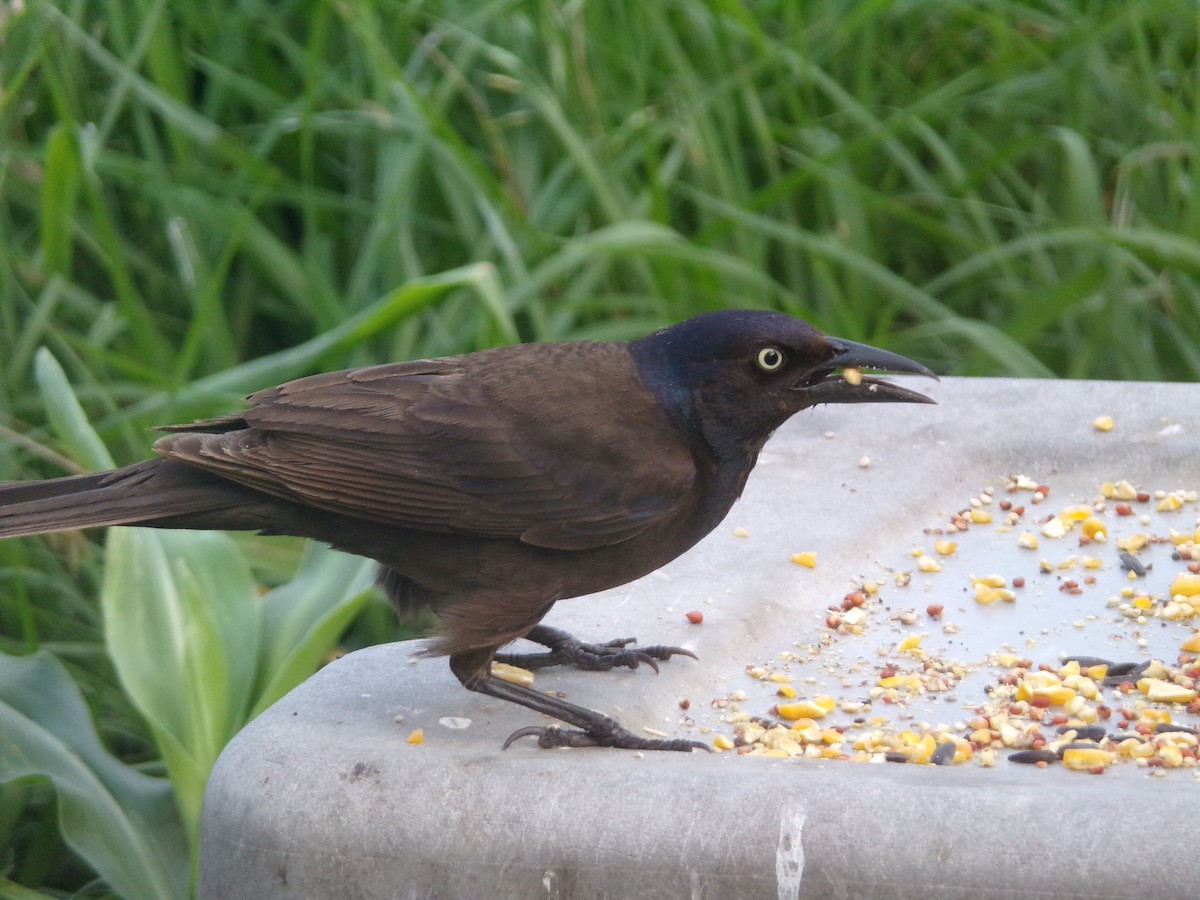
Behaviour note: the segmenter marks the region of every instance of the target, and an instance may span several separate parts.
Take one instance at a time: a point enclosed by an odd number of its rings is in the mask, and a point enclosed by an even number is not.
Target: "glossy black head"
[[[861,375],[861,368],[937,377],[923,365],[894,353],[826,335],[805,321],[778,312],[729,310],[700,315],[632,343],[629,348],[644,382],[676,423],[700,433],[720,456],[726,451],[757,453],[771,432],[796,412],[823,403],[901,402],[934,403],[921,393]]]

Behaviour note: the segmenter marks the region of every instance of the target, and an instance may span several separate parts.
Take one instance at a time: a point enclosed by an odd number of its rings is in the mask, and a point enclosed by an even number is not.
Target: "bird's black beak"
[[[812,405],[827,403],[863,403],[886,402],[936,403],[933,399],[915,391],[888,382],[862,376],[861,370],[866,369],[931,377],[936,380],[937,376],[925,366],[899,354],[839,338],[828,338],[835,354],[803,381],[792,388],[804,392]]]

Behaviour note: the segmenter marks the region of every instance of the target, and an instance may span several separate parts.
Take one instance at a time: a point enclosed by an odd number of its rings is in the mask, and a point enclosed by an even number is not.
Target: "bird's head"
[[[936,377],[927,367],[898,354],[826,335],[805,321],[775,311],[727,310],[702,314],[633,342],[629,349],[641,376],[667,412],[679,425],[701,433],[716,452],[756,453],[773,431],[796,412],[822,403],[936,402],[921,393],[860,374],[863,368]]]

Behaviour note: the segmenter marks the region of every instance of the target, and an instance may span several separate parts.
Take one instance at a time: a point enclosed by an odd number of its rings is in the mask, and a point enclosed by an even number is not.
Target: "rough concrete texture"
[[[819,897],[1192,897],[1200,874],[1189,826],[1200,806],[1200,784],[1189,769],[1152,775],[1131,765],[1114,766],[1102,776],[1013,765],[939,767],[739,756],[733,753],[645,754],[599,750],[541,751],[528,739],[502,752],[503,738],[537,716],[463,691],[439,659],[419,658],[417,642],[359,651],[322,670],[241,732],[219,759],[206,795],[200,881],[201,898],[333,897],[698,898]],[[901,634],[921,633],[930,652],[981,665],[954,692],[860,714],[953,724],[969,717],[1001,670],[981,664],[986,652],[1004,648],[1049,663],[1063,653],[1175,660],[1187,622],[1128,626],[1104,602],[1127,581],[1112,545],[1097,550],[1099,583],[1075,598],[1057,590],[1068,569],[1038,575],[1037,557],[1059,561],[1080,551],[1072,536],[1023,552],[1003,526],[973,526],[939,574],[916,573],[907,588],[895,586],[895,572],[913,568],[912,548],[931,546],[929,533],[990,484],[1001,498],[1005,476],[1023,472],[1053,489],[1023,528],[1070,503],[1095,498],[1100,482],[1124,479],[1149,490],[1200,489],[1200,409],[1194,385],[951,379],[910,384],[938,399],[939,406],[828,407],[799,415],[772,439],[739,505],[719,529],[684,558],[631,586],[559,604],[546,620],[588,640],[636,634],[642,642],[683,643],[700,656],[627,672],[542,671],[534,684],[618,716],[628,727],[703,738],[732,733],[731,707],[712,704],[744,690],[734,707],[767,716],[777,685],[749,677],[747,665],[789,673],[800,690],[864,699]],[[864,578],[883,584],[863,636],[831,636],[826,610]],[[1029,585],[1015,603],[978,607],[968,593],[968,574],[1029,572]],[[1162,596],[1178,568],[1168,546],[1147,548],[1144,589]],[[1152,532],[1196,528],[1197,503],[1141,523]],[[942,620],[901,627],[893,615],[937,601],[947,607]],[[788,561],[797,550],[816,550],[818,563],[811,571]],[[1115,417],[1114,431],[1101,434],[1090,423],[1101,414]],[[404,741],[416,726],[426,732],[423,745]],[[686,611],[702,610],[703,625],[688,624]]]

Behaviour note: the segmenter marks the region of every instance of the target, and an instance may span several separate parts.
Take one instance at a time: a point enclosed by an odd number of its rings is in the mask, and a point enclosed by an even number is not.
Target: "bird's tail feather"
[[[93,527],[120,525],[163,525],[169,521],[172,527],[220,527],[208,521],[246,501],[245,489],[191,466],[167,459],[152,459],[113,471],[32,482],[0,483],[0,538],[14,537]]]

